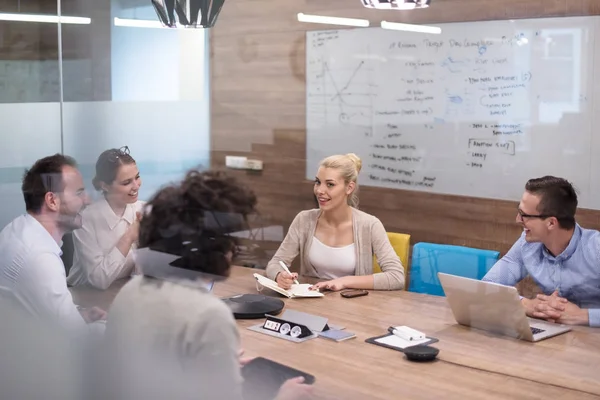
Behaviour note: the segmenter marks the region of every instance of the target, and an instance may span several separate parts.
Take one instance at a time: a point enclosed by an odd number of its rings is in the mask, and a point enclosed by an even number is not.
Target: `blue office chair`
[[[459,246],[420,242],[414,245],[412,254],[409,287],[408,291],[440,296],[445,296],[444,292],[436,273],[441,272],[476,279],[482,279],[499,258],[499,252]]]

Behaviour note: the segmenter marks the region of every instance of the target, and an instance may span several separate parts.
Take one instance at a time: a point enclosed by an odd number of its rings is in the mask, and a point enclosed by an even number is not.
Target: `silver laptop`
[[[500,334],[523,340],[534,342],[564,333],[572,329],[568,326],[552,323],[527,317],[516,287],[507,286],[443,273],[439,272],[438,275],[447,299],[456,320],[459,324]]]

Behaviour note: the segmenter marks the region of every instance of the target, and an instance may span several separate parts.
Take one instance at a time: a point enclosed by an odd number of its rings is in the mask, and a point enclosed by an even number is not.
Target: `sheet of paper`
[[[313,285],[309,284],[293,284],[290,290],[289,291],[298,296],[313,297],[321,297],[324,295],[318,291],[310,290],[308,289]]]
[[[425,343],[431,341],[427,338],[420,340],[416,340],[410,341],[406,340],[394,335],[390,335],[385,337],[374,340],[378,343],[384,344],[395,347],[403,349],[407,347],[413,346]]]

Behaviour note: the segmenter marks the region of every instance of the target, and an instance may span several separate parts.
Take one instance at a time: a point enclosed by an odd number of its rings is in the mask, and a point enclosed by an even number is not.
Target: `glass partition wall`
[[[72,156],[79,162],[89,193],[94,194],[91,182],[97,157],[106,149],[128,146],[139,167],[143,182],[139,198],[145,200],[161,185],[180,178],[187,169],[198,166],[209,167],[209,84],[207,31],[200,29],[167,29],[161,27],[149,0],[61,0],[55,1],[33,0],[0,0],[0,148],[0,191],[3,201],[0,217],[0,227],[25,210],[20,187],[24,170],[39,158],[59,152]]]

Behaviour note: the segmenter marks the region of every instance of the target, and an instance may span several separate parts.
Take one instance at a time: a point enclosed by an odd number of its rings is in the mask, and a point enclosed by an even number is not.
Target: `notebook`
[[[385,334],[385,335],[369,338],[365,340],[365,342],[380,346],[399,351],[403,352],[404,348],[420,345],[428,345],[439,341],[437,338],[429,337],[424,338],[426,339],[409,341],[399,337],[392,334]]]
[[[324,294],[318,291],[314,290],[308,290],[313,285],[309,284],[293,284],[289,290],[286,290],[278,286],[276,282],[270,279],[259,274],[255,273],[254,276],[258,283],[264,287],[266,287],[283,295],[289,298],[316,297],[324,297]]]

